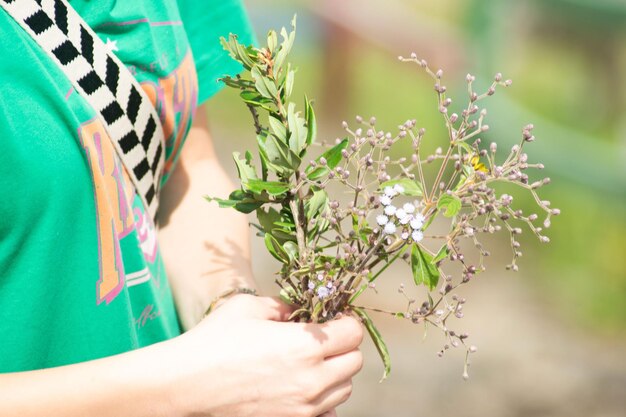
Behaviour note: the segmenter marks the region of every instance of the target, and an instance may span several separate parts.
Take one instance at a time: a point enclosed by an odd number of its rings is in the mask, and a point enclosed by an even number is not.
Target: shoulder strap
[[[116,150],[153,220],[158,208],[158,196],[164,163],[164,134],[157,112],[138,82],[119,59],[111,52],[74,9],[64,0],[0,0],[0,4],[55,62],[63,71],[79,94],[95,109],[108,132]]]

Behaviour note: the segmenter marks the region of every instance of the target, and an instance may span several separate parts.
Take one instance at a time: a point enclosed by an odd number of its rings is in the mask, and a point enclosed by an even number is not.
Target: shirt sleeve
[[[178,0],[179,11],[190,43],[195,62],[199,85],[198,106],[204,102],[220,90],[225,85],[217,80],[226,75],[234,76],[243,70],[242,66],[231,58],[223,48],[220,42],[220,37],[228,37],[229,33],[237,34],[241,43],[248,44],[255,43],[255,37],[246,12],[241,0]]]

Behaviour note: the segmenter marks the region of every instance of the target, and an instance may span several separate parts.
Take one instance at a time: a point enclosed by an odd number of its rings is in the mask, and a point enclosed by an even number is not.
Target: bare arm
[[[351,378],[361,368],[362,358],[357,348],[363,336],[360,324],[348,317],[322,325],[283,323],[290,310],[273,299],[240,295],[232,298],[192,330],[177,338],[134,351],[103,359],[57,368],[0,375],[0,415],[4,417],[84,417],[108,417],[113,416],[136,417],[316,417],[347,400],[351,392]]]
[[[212,300],[229,289],[237,287],[255,288],[250,266],[249,231],[245,216],[233,210],[220,209],[216,204],[209,204],[202,197],[206,195],[227,197],[235,188],[221,167],[215,154],[207,124],[206,108],[200,106],[177,165],[161,195],[159,242],[176,302],[181,321],[186,331],[198,323]]]

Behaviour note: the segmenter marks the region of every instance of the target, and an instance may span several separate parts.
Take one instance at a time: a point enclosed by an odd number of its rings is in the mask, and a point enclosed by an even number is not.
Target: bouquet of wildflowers
[[[424,155],[425,130],[417,126],[415,120],[405,121],[394,133],[377,130],[375,117],[367,121],[358,116],[354,127],[344,122],[346,137],[331,144],[317,143],[315,114],[311,102],[306,98],[301,112],[292,98],[295,70],[287,60],[295,38],[295,19],[292,32],[282,29],[280,43],[277,32],[269,31],[266,47],[257,48],[240,44],[235,35],[223,40],[224,48],[248,70],[244,76],[223,78],[223,82],[236,89],[251,112],[256,134],[256,152],[234,153],[241,186],[226,199],[208,197],[221,206],[256,215],[258,222],[254,223],[268,250],[281,266],[276,281],[281,289],[281,296],[296,307],[291,319],[295,321],[324,322],[345,313],[356,314],[363,321],[383,360],[386,377],[390,369],[389,355],[384,342],[366,311],[382,311],[359,306],[355,303],[363,292],[373,288],[388,267],[395,262],[404,262],[416,285],[426,287],[429,291],[421,304],[407,296],[406,308],[389,313],[417,324],[428,323],[442,330],[447,341],[439,355],[451,347],[465,347],[467,373],[468,355],[476,348],[467,344],[467,334],[454,332],[447,327],[449,318],[462,318],[465,299],[455,295],[455,290],[485,269],[484,260],[489,254],[479,240],[480,235],[504,231],[508,232],[513,258],[507,269],[518,270],[517,261],[521,255],[518,237],[524,225],[543,242],[549,242],[542,229],[549,227],[551,217],[560,213],[540,198],[536,190],[550,179],[530,183],[526,170],[544,166],[529,161],[525,148],[534,138],[531,125],[525,127],[519,144],[502,157],[493,142],[484,150],[479,136],[488,130],[485,110],[479,107],[480,101],[512,83],[498,74],[487,91],[479,95],[472,87],[474,76],[467,75],[469,105],[459,114],[447,112],[453,100],[447,97],[441,70],[434,72],[414,54],[399,60],[420,66],[433,78],[437,103],[448,133],[447,146],[431,155]],[[526,214],[513,206],[513,198],[494,189],[495,183],[506,183],[522,188],[532,195],[543,217],[543,227],[536,224],[539,214]],[[394,159],[389,151],[400,141],[410,142],[411,154]],[[447,234],[432,234],[428,228],[438,217],[447,224]],[[461,250],[462,240],[470,241],[476,252],[470,261]],[[433,175],[427,175],[426,165],[438,167]],[[451,269],[461,271],[455,277]]]

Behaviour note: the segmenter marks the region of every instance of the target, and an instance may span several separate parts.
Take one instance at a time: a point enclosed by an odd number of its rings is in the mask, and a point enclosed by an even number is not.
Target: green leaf
[[[236,50],[238,58],[238,59],[242,64],[246,70],[251,70],[252,67],[255,66],[255,62],[253,61],[249,55],[247,50],[243,45],[238,42],[236,44]]]
[[[291,132],[289,139],[289,147],[296,155],[300,155],[306,144],[307,131],[305,125],[305,121],[295,110],[295,103],[289,103],[288,108],[288,113],[287,113],[289,129]]]
[[[278,45],[278,37],[276,31],[272,30],[269,30],[267,38],[268,48],[271,54],[272,53],[273,53]]]
[[[298,247],[296,243],[292,241],[288,241],[283,244],[283,248],[284,250],[287,254],[290,260],[290,262],[294,262],[298,260],[299,256]]]
[[[264,241],[267,248],[271,255],[282,263],[289,264],[289,256],[277,240],[269,233],[265,233]]]
[[[391,362],[389,353],[386,345],[381,335],[366,312],[362,309],[357,307],[352,307],[352,310],[360,317],[376,347],[379,354],[383,362],[384,368],[384,374],[380,381],[381,382],[387,378],[391,370]]]
[[[278,157],[274,159],[275,164],[277,160],[283,167],[288,169],[294,171],[298,168],[301,162],[300,157],[296,154],[289,148],[287,144],[279,140],[273,136],[271,136],[268,141],[268,151],[272,151],[268,155],[273,154],[275,157],[278,153]]]
[[[262,74],[260,69],[258,66],[254,66],[251,71],[251,75],[255,81],[255,86],[259,93],[263,96],[269,99],[274,99],[277,97],[278,93],[276,86],[273,81],[268,78]]]
[[[296,26],[296,18],[295,15],[291,23],[293,29],[291,33],[288,33],[286,29],[284,28],[281,29],[281,36],[283,40],[280,50],[278,52],[274,61],[275,65],[275,68],[282,68],[285,61],[292,48],[293,44],[295,40]]]
[[[387,181],[381,184],[380,187],[381,190],[388,186],[393,187],[394,185],[398,185],[402,186],[405,190],[400,194],[408,196],[418,196],[418,197],[423,195],[422,187],[417,181],[406,178],[399,179]]]
[[[288,99],[291,95],[293,91],[293,88],[295,80],[295,71],[288,69],[287,75],[285,81],[285,99]]]
[[[229,76],[224,76],[223,78],[218,79],[226,85],[230,87],[239,89],[242,88],[248,88],[248,87],[252,88],[254,84],[248,80],[240,79],[233,78]]]
[[[273,233],[275,226],[275,222],[281,221],[281,216],[279,212],[275,209],[271,207],[266,211],[261,208],[256,211],[257,218],[263,233]]]
[[[309,99],[305,95],[305,118],[307,130],[307,135],[306,142],[309,146],[315,141],[317,133],[316,117],[313,108]]]
[[[254,60],[251,58],[249,49],[237,41],[237,36],[230,33],[228,41],[224,37],[220,38],[220,41],[225,50],[229,52],[231,57],[242,64],[249,71],[255,64]]]
[[[224,199],[217,198],[215,197],[205,196],[204,198],[209,202],[216,202],[220,208],[234,208],[235,205],[239,202],[238,200]]]
[[[323,190],[315,190],[310,198],[305,205],[306,209],[306,215],[309,220],[313,218],[323,211],[328,204],[328,194]]]
[[[436,264],[446,258],[449,254],[449,249],[447,245],[448,244],[444,244],[437,253],[432,260],[432,264]]]
[[[283,142],[287,143],[287,130],[283,123],[281,121],[274,117],[270,115],[269,118],[269,123],[271,130],[277,138],[281,140]]]
[[[265,181],[257,179],[249,179],[245,182],[242,181],[242,185],[248,190],[254,193],[260,194],[264,192],[272,196],[279,196],[286,193],[290,189],[290,185],[286,183],[274,181]]]
[[[273,112],[274,110],[270,105],[273,103],[272,100],[266,98],[254,91],[245,90],[247,91],[241,91],[240,96],[245,103],[256,107],[260,107],[269,112]]]
[[[433,263],[433,259],[431,255],[423,249],[418,244],[414,244],[411,253],[411,266],[414,280],[417,286],[423,284],[429,287],[430,290],[434,289],[438,283],[440,277],[440,273],[437,267]]]
[[[459,212],[462,207],[461,200],[457,197],[453,195],[447,194],[443,194],[439,199],[437,203],[437,209],[441,210],[445,209],[444,216],[449,217],[454,217]]]
[[[282,176],[289,176],[298,168],[301,162],[300,158],[291,151],[287,144],[277,139],[274,135],[267,136],[257,135],[257,141],[259,148],[259,152],[266,167],[270,170]]]
[[[233,158],[237,167],[239,177],[242,183],[246,182],[250,179],[256,179],[257,177],[254,167],[251,164],[251,156],[248,151],[246,157],[246,161],[239,159],[240,153],[234,151]]]
[[[318,164],[316,167],[309,166],[305,171],[306,174],[309,179],[314,181],[326,175],[339,164],[342,158],[341,152],[348,147],[348,139],[346,138],[339,143],[327,151],[315,160]],[[318,165],[322,157],[326,159],[327,163],[325,166]]]
[[[251,213],[261,207],[265,202],[257,200],[252,195],[241,190],[235,190],[230,195],[228,199],[222,199],[205,196],[205,199],[210,202],[213,201],[217,202],[220,208],[234,208],[238,211],[247,214]]]
[[[296,291],[291,287],[289,286],[290,287],[285,287],[280,290],[279,294],[279,298],[284,302],[289,305],[294,305],[294,304],[298,299]]]

